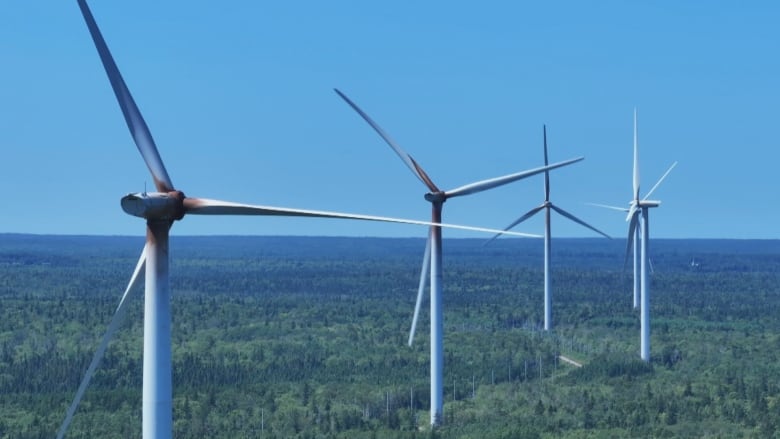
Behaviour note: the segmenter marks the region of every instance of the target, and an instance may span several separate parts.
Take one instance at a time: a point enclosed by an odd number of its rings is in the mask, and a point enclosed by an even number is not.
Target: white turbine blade
[[[639,200],[640,180],[638,158],[638,151],[637,128],[637,111],[634,107],[634,139],[633,145],[634,149],[633,154],[633,184],[634,200]]]
[[[486,180],[476,182],[445,192],[447,198],[477,193],[513,182],[525,178],[554,169],[581,161],[585,157],[580,157],[550,165]]]
[[[563,216],[591,230],[611,240],[611,237],[605,233],[581,220],[570,213],[550,203],[551,208]]]
[[[639,210],[636,203],[632,201],[630,207],[627,211],[628,213],[626,217],[626,221],[630,221]]]
[[[57,439],[62,439],[66,432],[85,392],[104,354],[107,347],[118,327],[122,321],[126,310],[124,306],[131,292],[135,289],[139,279],[139,274],[142,273],[145,266],[146,256],[146,247],[145,245],[129,283],[119,303],[106,332],[97,350],[93,356],[92,360],[77,391],[73,401],[67,411],[66,416],[57,434]]]
[[[619,207],[615,206],[607,205],[595,203],[585,203],[588,205],[615,210],[623,212],[629,212],[628,208]]]
[[[624,262],[624,270],[626,269],[628,260],[631,253],[632,248],[634,239],[636,227],[638,227],[639,213],[637,209],[631,219],[629,225],[629,230],[628,234],[626,256]]]
[[[338,89],[333,90],[361,116],[385,141],[396,153],[407,166],[428,188],[431,192],[441,192],[417,162],[407,153],[372,119],[350,99]]]
[[[418,291],[413,318],[408,341],[408,344],[411,348],[414,336],[415,335],[418,318],[428,273],[430,269],[431,243],[431,235],[432,231],[429,231],[429,235],[427,241],[422,266]]]
[[[504,228],[504,232],[508,231],[517,225],[521,223],[530,218],[540,211],[545,208],[544,204],[539,206],[532,209]],[[499,237],[503,233],[498,233],[485,242],[485,246],[486,245]]]
[[[548,158],[547,137],[546,132],[546,125],[543,125],[543,135],[544,157],[544,165],[547,166],[549,165]],[[545,201],[549,201],[550,191],[550,186],[549,171],[545,171],[545,179],[544,183],[545,197]]]
[[[661,183],[667,176],[671,171],[677,164],[679,162],[674,162],[651,189],[646,195],[643,199],[643,201],[648,199],[654,191],[658,188]]]
[[[150,132],[119,71],[85,0],[77,0],[104,67],[131,134],[137,147],[149,169],[153,177],[157,191],[166,192],[172,191],[174,187],[166,170]]]
[[[326,211],[321,211],[257,205],[250,205],[224,201],[199,198],[185,198],[184,203],[185,213],[190,214],[213,215],[242,215],[275,216],[308,217],[346,219],[385,222],[429,226],[436,226],[454,229],[493,233],[502,233],[514,236],[538,238],[542,236],[538,235],[516,232],[506,232],[495,229],[442,223],[377,216]]]

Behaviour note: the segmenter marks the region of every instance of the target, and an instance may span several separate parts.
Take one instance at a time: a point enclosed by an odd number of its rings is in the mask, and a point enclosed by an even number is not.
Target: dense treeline
[[[445,240],[445,412],[443,428],[431,433],[428,428],[428,336],[426,303],[413,347],[406,346],[424,242],[418,239],[256,237],[210,238],[172,238],[172,261],[175,437],[361,438],[464,437],[770,437],[780,429],[780,241],[654,240],[652,364],[638,361],[639,317],[631,307],[631,276],[623,270],[624,242],[588,239],[554,240],[554,333],[539,331],[542,318],[541,241],[500,240],[486,247],[481,240]],[[0,436],[16,438],[53,437],[119,299],[143,244],[140,238],[0,235]],[[112,343],[75,418],[68,437],[140,437],[143,291],[137,291],[124,324]],[[559,359],[560,354],[585,365],[579,369]]]

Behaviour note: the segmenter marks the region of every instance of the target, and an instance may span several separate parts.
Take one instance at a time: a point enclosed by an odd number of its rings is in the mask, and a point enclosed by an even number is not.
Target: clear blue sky
[[[582,155],[586,161],[552,173],[552,201],[618,238],[627,233],[623,215],[584,204],[596,202],[626,206],[631,196],[632,110],[638,108],[642,187],[647,191],[674,160],[680,163],[653,197],[664,203],[651,213],[651,235],[668,238],[778,238],[780,145],[777,132],[780,95],[780,6],[775,2],[554,2],[386,2],[132,1],[92,0],[90,6],[112,52],[151,129],[174,184],[188,195],[251,203],[427,219],[431,208],[422,198],[425,188],[370,128],[331,89],[338,86],[379,122],[425,169],[440,187],[450,189],[472,181],[539,166],[542,161],[542,124],[547,123],[551,161]],[[143,221],[123,213],[118,203],[122,195],[152,187],[150,177],[130,137],[75,1],[4,1],[0,15],[0,186],[5,194],[0,213],[0,232],[143,235]],[[326,220],[255,218],[209,218],[190,216],[174,227],[175,234],[425,236],[425,228]],[[542,180],[539,176],[487,193],[447,201],[444,212],[445,221],[500,228],[543,200]],[[554,236],[595,236],[589,231],[555,216]],[[542,233],[540,220],[527,222],[519,231]],[[462,232],[446,232],[446,236],[477,236]]]

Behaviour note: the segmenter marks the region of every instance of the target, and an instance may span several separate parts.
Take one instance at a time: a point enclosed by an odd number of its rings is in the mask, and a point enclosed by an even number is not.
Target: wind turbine
[[[552,210],[574,222],[579,224],[593,231],[611,239],[607,234],[590,225],[568,212],[557,206],[550,201],[550,186],[549,171],[544,171],[545,175],[544,186],[545,198],[542,204],[534,208],[527,212],[505,228],[504,230],[509,230],[540,212],[544,209],[545,215],[544,256],[544,328],[547,332],[552,329],[552,306],[550,274],[551,258],[551,210]],[[547,145],[546,124],[543,128],[544,160],[545,166],[548,166],[548,150]],[[500,235],[495,235],[491,240],[496,238]]]
[[[117,309],[68,411],[57,437],[63,437],[94,372],[122,318],[129,293],[137,286],[141,273],[145,270],[142,432],[145,439],[170,438],[173,432],[172,413],[172,393],[171,324],[169,279],[169,231],[175,221],[180,220],[187,214],[220,215],[294,216],[377,221],[424,225],[429,226],[434,223],[383,217],[245,204],[210,199],[186,197],[183,192],[176,190],[166,170],[150,132],[115,63],[85,0],[77,0],[133,139],[153,178],[157,192],[131,193],[122,198],[121,205],[125,213],[146,219],[146,243]],[[446,227],[494,232],[498,230],[474,227],[437,224]]]
[[[637,112],[634,108],[634,115],[633,186],[633,197],[627,210],[617,207],[600,205],[604,207],[628,212],[626,219],[629,224],[626,255],[626,262],[634,247],[634,307],[639,306],[641,327],[640,332],[640,356],[645,362],[650,362],[650,311],[649,307],[650,297],[648,268],[650,268],[649,253],[649,209],[660,206],[661,201],[648,199],[677,164],[677,162],[673,163],[644,197],[640,199],[640,182],[638,148]],[[636,247],[640,247],[638,252]]]
[[[441,423],[443,412],[443,321],[442,298],[442,256],[441,227],[431,226],[427,240],[413,321],[409,339],[411,345],[416,327],[425,281],[426,268],[430,269],[430,334],[431,340],[430,377],[431,381],[430,400],[430,422],[433,427]],[[423,196],[432,206],[432,222],[437,223],[441,221],[443,203],[450,198],[477,193],[537,174],[582,160],[582,157],[534,169],[476,182],[448,191],[440,190],[417,162],[408,154],[375,122],[341,91],[335,89],[336,93],[360,115],[396,153],[412,172],[430,191]]]

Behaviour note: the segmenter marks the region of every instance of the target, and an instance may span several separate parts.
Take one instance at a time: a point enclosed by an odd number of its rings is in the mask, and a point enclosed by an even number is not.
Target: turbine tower
[[[640,309],[640,355],[643,361],[650,362],[650,312],[649,265],[649,209],[660,206],[660,201],[648,199],[666,177],[677,164],[677,162],[673,163],[646,195],[645,197],[640,199],[640,184],[638,150],[637,133],[637,112],[634,108],[634,148],[633,171],[633,193],[634,197],[631,201],[626,219],[629,223],[626,260],[631,252],[632,242],[634,240],[634,264],[635,270],[634,281],[635,289],[637,278],[636,274],[637,262],[636,241],[640,240],[641,244],[639,263]],[[641,241],[638,237],[641,229]]]
[[[568,212],[557,206],[550,201],[550,186],[549,171],[545,171],[544,188],[545,199],[543,203],[527,212],[505,228],[504,230],[509,230],[540,212],[544,209],[545,215],[544,256],[544,328],[547,332],[552,329],[552,302],[550,269],[551,263],[551,210],[552,210],[574,222],[579,224],[593,231],[611,239],[607,234],[590,225]],[[548,166],[548,150],[547,145],[546,124],[543,128],[544,162],[545,166]],[[496,238],[501,235],[495,235],[491,240]]]
[[[442,256],[441,227],[431,226],[427,241],[417,299],[409,341],[411,345],[416,327],[422,295],[424,290],[426,268],[430,270],[430,335],[431,339],[430,368],[431,389],[430,394],[430,422],[433,427],[439,425],[443,418],[443,320],[442,297]],[[429,191],[424,197],[432,206],[432,222],[437,223],[441,221],[443,203],[450,198],[477,193],[537,174],[582,160],[582,157],[530,170],[473,183],[448,191],[442,191],[433,182],[420,165],[395,142],[389,136],[386,132],[341,91],[335,89],[336,93],[350,105],[382,138],[395,152],[418,179],[423,182]]]
[[[240,215],[317,217],[404,223],[431,226],[429,222],[333,212],[251,205],[208,199],[187,197],[173,185],[149,130],[114,61],[85,0],[77,0],[133,139],[153,178],[157,192],[129,194],[122,198],[121,205],[125,213],[146,219],[146,242],[133,274],[97,351],[94,356],[58,433],[58,439],[63,437],[94,372],[125,311],[125,305],[129,294],[139,282],[141,272],[145,270],[143,377],[142,432],[145,439],[171,438],[173,432],[172,411],[171,322],[169,276],[169,231],[175,221],[180,220],[187,214],[214,215]],[[497,230],[437,224],[441,226],[497,233]]]

